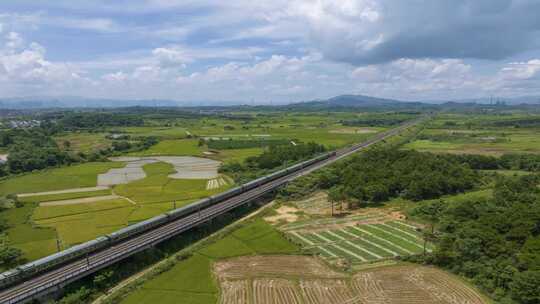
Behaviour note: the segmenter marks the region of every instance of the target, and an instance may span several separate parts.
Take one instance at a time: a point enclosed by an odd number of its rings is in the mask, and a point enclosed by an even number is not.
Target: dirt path
[[[38,205],[45,207],[48,206],[59,206],[64,205],[81,204],[92,203],[96,202],[103,201],[118,199],[124,199],[126,198],[116,195],[107,195],[105,196],[100,196],[83,198],[73,199],[63,200],[53,201],[43,202]]]
[[[100,191],[109,189],[109,187],[105,186],[98,186],[94,187],[87,187],[75,188],[63,190],[51,191],[44,192],[26,193],[16,195],[19,197],[28,197],[46,195],[64,194],[68,193],[89,192],[96,191]]]
[[[119,196],[117,197],[122,198],[126,200],[132,204],[135,205],[137,205],[137,203],[128,197],[117,195],[114,190],[114,187],[112,190],[112,195]]]

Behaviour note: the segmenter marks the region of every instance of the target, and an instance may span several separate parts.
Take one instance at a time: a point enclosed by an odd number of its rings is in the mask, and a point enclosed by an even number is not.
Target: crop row
[[[424,249],[424,241],[420,233],[416,231],[414,226],[401,222],[396,221],[377,224],[369,224],[317,231],[308,232],[290,231],[288,232],[290,236],[304,247],[309,248],[325,257],[333,259],[338,258],[345,258],[354,263],[359,263],[422,253]],[[426,251],[431,251],[431,245],[426,245]]]

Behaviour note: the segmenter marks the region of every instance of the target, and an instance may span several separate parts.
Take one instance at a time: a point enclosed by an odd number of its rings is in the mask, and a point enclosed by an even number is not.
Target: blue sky
[[[0,3],[0,97],[72,95],[90,97],[250,102],[263,103],[280,103],[329,97],[341,94],[361,94],[410,100],[536,95],[540,93],[540,2],[535,0],[355,0],[249,1],[239,0],[221,1],[163,0],[77,1],[7,0]]]

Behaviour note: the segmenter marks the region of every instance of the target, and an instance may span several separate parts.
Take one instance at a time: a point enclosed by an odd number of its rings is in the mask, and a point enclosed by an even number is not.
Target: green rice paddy
[[[138,289],[122,300],[121,304],[170,303],[178,303],[179,298],[187,303],[202,304],[214,304],[218,302],[219,289],[212,272],[212,264],[216,261],[226,258],[249,255],[272,254],[291,254],[299,252],[299,248],[285,239],[281,234],[261,219],[251,221],[240,228],[213,242],[204,246],[186,259],[178,263],[171,269],[147,281]]]

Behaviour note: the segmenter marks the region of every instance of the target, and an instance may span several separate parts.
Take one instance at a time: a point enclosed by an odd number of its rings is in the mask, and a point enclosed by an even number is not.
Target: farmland
[[[478,293],[455,278],[439,270],[431,268],[407,265],[384,267],[373,270],[360,271],[352,276],[334,272],[330,269],[323,269],[309,258],[266,256],[268,257],[238,258],[218,263],[215,267],[223,292],[220,299],[220,303],[308,303],[312,304],[351,303],[472,303],[478,304],[487,302]],[[260,273],[258,269],[270,264],[283,266],[274,266],[273,271]],[[235,269],[243,267],[243,272]]]
[[[433,246],[429,242],[425,242],[421,232],[424,228],[422,225],[405,221],[403,216],[394,205],[384,208],[374,208],[345,213],[344,216],[336,217],[322,216],[313,213],[303,214],[301,218],[296,217],[295,220],[276,221],[271,217],[264,217],[286,235],[288,239],[300,246],[304,252],[322,257],[330,263],[338,265],[344,262],[353,266],[368,263],[422,254],[432,252]],[[317,203],[317,198],[321,198],[321,193],[316,193],[309,197],[296,203],[303,207],[308,202]],[[304,209],[289,208],[289,212],[295,214],[302,214]],[[278,213],[285,207],[277,209]]]
[[[403,294],[409,303],[486,303],[476,291],[442,270],[400,262],[429,260],[437,250],[438,235],[429,234],[436,224],[423,216],[424,208],[443,203],[451,206],[494,199],[494,186],[500,176],[515,177],[533,175],[534,159],[510,158],[511,162],[530,162],[522,166],[502,166],[498,157],[494,169],[475,169],[461,164],[474,161],[456,156],[414,152],[409,150],[425,150],[422,145],[427,141],[441,145],[439,150],[430,148],[425,151],[457,154],[452,150],[498,156],[511,152],[535,153],[534,127],[512,128],[501,126],[501,117],[493,116],[472,118],[463,114],[440,114],[427,125],[412,129],[352,158],[293,182],[279,193],[277,203],[262,216],[256,216],[229,232],[197,245],[165,272],[147,277],[137,289],[122,298],[122,303],[175,303],[179,297],[190,303],[345,303],[359,301],[370,303],[400,303],[397,294]],[[275,169],[260,167],[258,161],[278,150],[267,147],[279,143],[288,149],[312,141],[331,149],[362,140],[388,128],[400,116],[358,113],[337,113],[333,115],[266,113],[241,119],[222,118],[147,120],[144,125],[101,129],[99,133],[73,135],[69,149],[89,151],[82,143],[111,132],[131,138],[154,136],[159,139],[146,149],[111,154],[106,161],[83,163],[13,176],[0,181],[0,190],[6,198],[11,193],[19,194],[17,209],[12,201],[0,215],[9,225],[5,235],[9,245],[23,251],[21,261],[39,258],[228,189],[241,180],[234,174],[243,170],[248,179]],[[467,118],[475,128],[462,123]],[[469,151],[463,145],[477,145]],[[403,143],[400,150],[392,148]]]
[[[380,127],[344,127],[339,120],[357,117],[352,114],[337,114],[333,116],[290,114],[274,113],[276,114],[256,115],[243,120],[206,118],[199,120],[180,120],[169,123],[170,127],[159,126],[151,127],[132,127],[121,129],[127,134],[153,135],[165,139],[166,143],[146,153],[158,153],[172,155],[182,155],[180,153],[189,153],[186,155],[194,155],[202,150],[197,148],[197,142],[182,139],[196,136],[200,138],[231,140],[259,140],[263,139],[274,140],[297,140],[306,142],[315,141],[326,145],[335,147],[354,142],[385,129]],[[174,126],[181,123],[182,127]]]
[[[416,227],[401,221],[390,221],[380,223],[353,225],[349,226],[346,221],[344,227],[336,229],[322,229],[315,231],[304,231],[288,230],[287,235],[300,245],[306,250],[320,255],[329,260],[340,259],[345,259],[354,264],[358,263],[369,262],[416,254],[421,254],[423,251],[423,241],[421,236]],[[428,246],[427,251],[431,251],[430,246]],[[333,222],[328,224],[335,225]]]
[[[103,173],[112,168],[119,168],[125,165],[119,162],[103,162],[99,163],[90,163],[46,170],[36,173],[32,173],[0,181],[0,194],[4,195],[11,194],[30,193],[68,189],[86,187],[92,187],[96,186],[96,178],[98,174]]]
[[[143,178],[118,185],[104,183],[109,172],[121,172],[127,166],[131,168],[130,162],[110,161],[79,164],[24,174],[0,181],[0,195],[21,194],[19,198],[25,208],[9,209],[0,215],[8,221],[10,228],[6,231],[10,244],[22,250],[24,260],[32,260],[93,238],[192,202],[196,200],[225,190],[235,184],[231,178],[221,175],[208,179],[170,178],[174,171],[170,164],[159,162],[142,166]],[[261,154],[265,148],[251,145],[249,141],[268,140],[272,142],[305,141],[319,141],[329,146],[341,146],[364,138],[384,129],[373,127],[345,127],[338,123],[340,119],[355,116],[348,114],[340,114],[335,117],[288,114],[270,114],[243,120],[220,118],[205,118],[200,120],[176,119],[170,121],[148,120],[144,126],[101,128],[99,132],[91,132],[84,130],[62,132],[54,138],[58,145],[68,153],[92,153],[99,154],[101,150],[111,148],[117,138],[139,138],[147,136],[157,137],[160,141],[148,149],[124,154],[131,157],[187,156],[206,157],[223,162],[240,162],[249,157]],[[216,138],[228,142],[222,149],[209,149],[201,138]],[[75,230],[69,228],[77,225],[83,225],[85,229]],[[236,138],[241,142],[240,146],[234,142]]]
[[[139,289],[127,297],[122,303],[176,303],[178,297],[189,299],[189,303],[216,303],[219,295],[218,285],[214,280],[212,272],[213,262],[222,259],[239,256],[278,253],[278,254],[293,253],[298,251],[297,247],[289,242],[270,226],[261,220],[254,220],[239,228],[223,238],[207,245],[196,251],[193,255],[177,264],[170,270],[148,281]]]
[[[58,145],[62,147],[67,150],[78,152],[88,153],[97,151],[101,149],[105,149],[111,146],[112,142],[111,140],[107,138],[107,133],[94,133],[78,132],[69,133],[63,134],[54,138]],[[69,144],[65,145],[67,141]]]
[[[230,182],[225,180],[210,189],[207,187],[209,180],[189,179],[172,179],[167,176],[174,172],[172,165],[161,162],[157,162],[143,166],[147,177],[131,183],[115,186],[114,190],[109,189],[93,191],[84,191],[85,188],[80,188],[81,192],[75,192],[29,195],[20,198],[25,203],[25,207],[11,209],[1,214],[9,219],[13,217],[12,213],[17,212],[25,213],[13,221],[8,220],[12,228],[8,232],[10,242],[25,252],[25,257],[30,260],[54,253],[58,248],[64,249],[76,244],[104,235],[137,222],[183,206],[198,199],[222,191],[230,186]],[[95,174],[102,173],[105,166],[96,166],[102,170],[87,171],[88,184],[80,183],[76,185],[90,186],[91,172]],[[77,225],[83,225],[85,229],[72,229]],[[116,167],[115,162],[111,162],[110,168]],[[45,190],[55,189],[43,187],[38,189]],[[40,250],[36,250],[36,246],[43,246]],[[84,203],[79,199],[89,200]],[[95,186],[96,175],[93,176]],[[115,195],[109,196],[113,191]]]
[[[147,150],[140,152],[136,152],[129,154],[136,156],[145,156],[168,155],[195,156],[200,156],[203,150],[198,146],[198,141],[193,139],[182,139],[180,140],[164,140],[160,142],[156,145]]]
[[[294,255],[302,250],[286,240],[280,232],[260,219],[251,219],[214,241],[208,242],[169,270],[151,277],[120,303],[176,303],[178,298],[197,304],[218,303],[226,304],[261,303],[314,303],[353,303],[359,301],[367,303],[399,303],[404,295],[408,303],[469,303],[474,304],[488,303],[478,292],[455,277],[437,269],[407,264],[392,264],[348,272],[328,265],[321,259],[310,256]],[[389,223],[390,227],[402,228],[403,223]]]
[[[534,125],[529,127],[517,127],[512,124],[506,125],[510,122],[525,119],[524,116],[518,114],[503,116],[487,115],[481,116],[448,114],[446,115],[439,115],[435,120],[428,124],[426,128],[418,137],[418,139],[407,145],[403,148],[442,153],[452,153],[459,154],[463,153],[472,154],[482,154],[499,156],[506,153],[540,153],[540,139],[537,135],[540,129]]]

